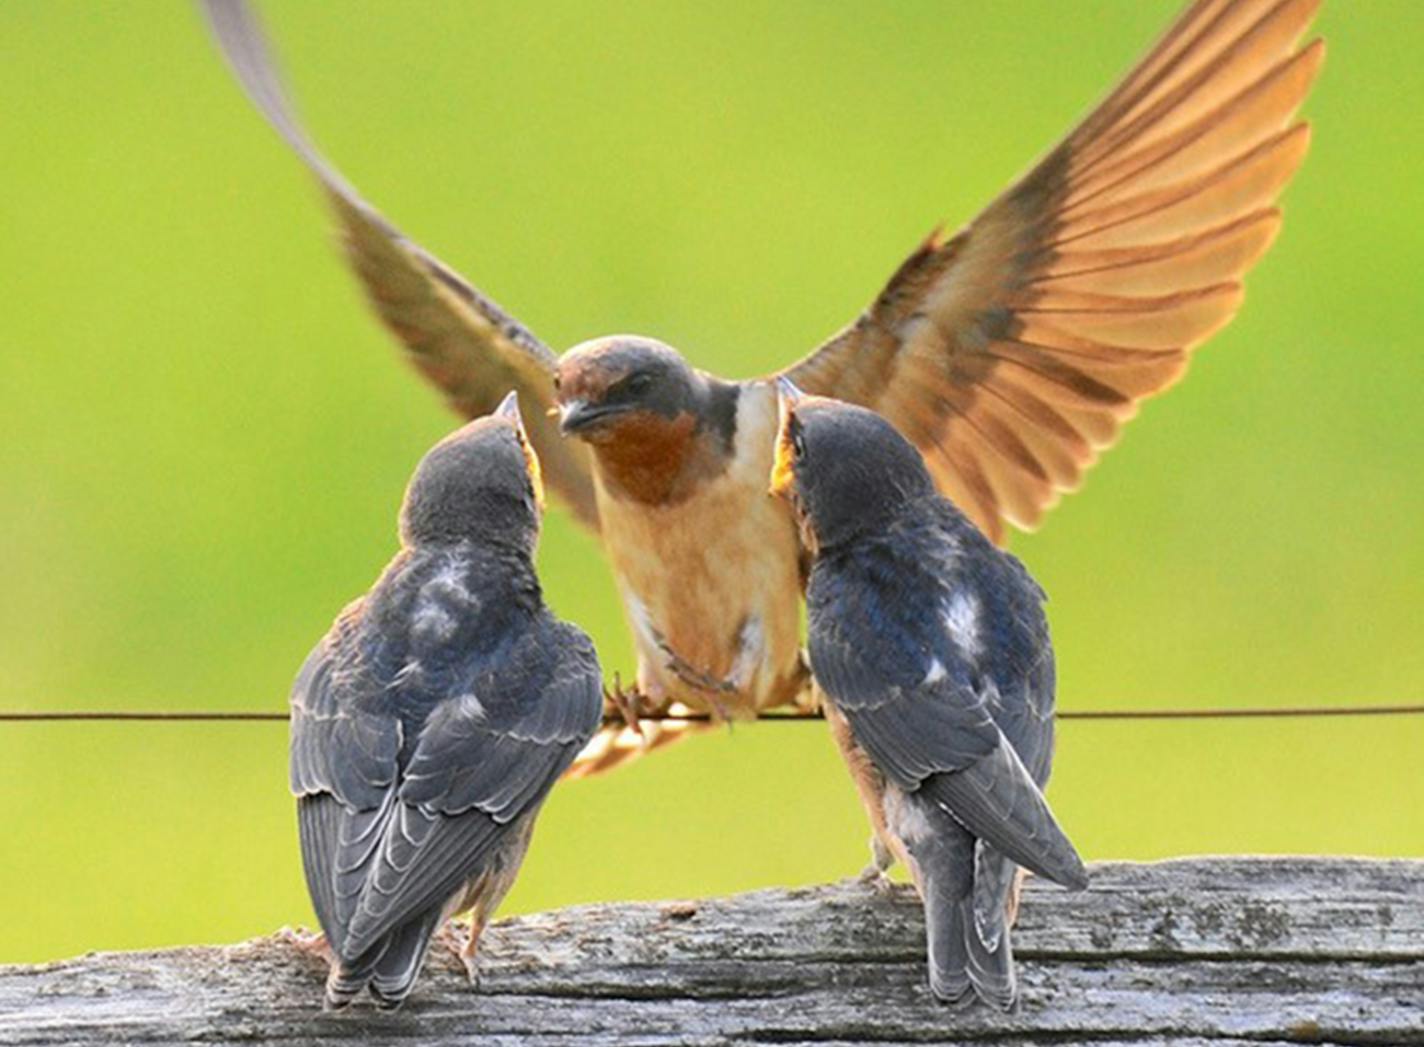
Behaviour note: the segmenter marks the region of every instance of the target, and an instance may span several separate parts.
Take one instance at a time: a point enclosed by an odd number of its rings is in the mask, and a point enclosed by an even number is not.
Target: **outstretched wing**
[[[319,179],[341,225],[352,264],[379,316],[405,345],[410,359],[444,394],[456,412],[471,418],[489,413],[513,387],[519,391],[527,430],[540,458],[545,479],[586,525],[598,526],[587,450],[581,442],[561,438],[546,412],[553,404],[554,354],[546,345],[442,262],[394,229],[317,151],[297,119],[277,73],[258,22],[244,0],[200,0],[221,51],[253,103]]]
[[[590,642],[575,630],[560,627],[525,643],[510,666],[490,677],[474,680],[470,694],[444,702],[428,719],[382,823],[368,837],[353,834],[336,867],[360,869],[362,883],[347,925],[344,953],[358,956],[392,929],[446,901],[478,871],[501,841],[534,815],[552,786],[595,732],[602,715],[601,676]]]
[[[1295,49],[1320,0],[1195,0],[1132,72],[1060,145],[962,231],[946,241],[934,236],[906,260],[873,305],[852,325],[785,373],[804,390],[862,403],[881,412],[919,447],[942,489],[996,541],[1004,539],[1004,520],[1030,529],[1115,439],[1142,399],[1168,388],[1184,371],[1190,351],[1232,318],[1242,299],[1241,278],[1269,246],[1281,222],[1274,202],[1307,151],[1308,125],[1291,122],[1324,58],[1321,40]]]

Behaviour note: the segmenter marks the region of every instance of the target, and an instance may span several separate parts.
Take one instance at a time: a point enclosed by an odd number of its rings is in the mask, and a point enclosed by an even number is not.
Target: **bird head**
[[[882,529],[905,504],[934,494],[936,488],[918,451],[883,417],[871,410],[833,399],[804,395],[787,378],[778,379],[779,424],[769,492],[790,501],[808,545],[815,550]]]
[[[467,540],[481,544],[502,545],[532,552],[537,541],[544,499],[539,461],[525,431],[516,394],[511,391],[495,411],[469,423],[445,437],[422,458],[408,486],[400,517],[401,535],[407,545]]]
[[[577,436],[596,447],[644,435],[651,441],[657,441],[667,429],[697,414],[705,393],[705,382],[678,352],[660,342],[643,337],[622,335],[602,338],[577,345],[561,357],[554,379],[560,430],[565,436]]]

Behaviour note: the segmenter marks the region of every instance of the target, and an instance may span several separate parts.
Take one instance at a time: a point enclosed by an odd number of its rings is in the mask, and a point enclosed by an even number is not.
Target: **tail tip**
[[[328,979],[323,1000],[323,1011],[333,1012],[342,1010],[349,1006],[365,986],[340,980],[333,972],[333,976]]]
[[[412,986],[408,985],[394,991],[386,991],[372,983],[371,992],[377,1009],[388,1012],[398,1010],[408,997]]]
[[[413,990],[421,965],[417,964],[413,970],[393,976],[384,976],[378,973],[371,981],[368,987],[376,1008],[382,1011],[394,1011],[401,1006]]]
[[[972,962],[968,969],[968,976],[977,997],[988,1006],[1001,1012],[1009,1012],[1014,1008],[1018,997],[1018,987],[1015,967],[1006,949],[1002,955],[1004,966],[988,966],[977,969]]]
[[[1049,861],[1029,871],[1069,890],[1076,891],[1085,890],[1089,884],[1089,873],[1085,864],[1075,850],[1069,845],[1058,850]]]
[[[977,1000],[1000,1012],[1009,1012],[1015,1007],[1018,997],[1017,982],[1011,967],[1005,977],[989,979],[977,978],[963,971],[952,974],[932,970],[930,979],[932,992],[939,1002],[956,1009],[963,1009],[970,1006]]]
[[[398,985],[384,985],[373,979],[367,984],[334,976],[328,979],[322,1009],[328,1012],[344,1011],[365,990],[369,991],[377,1009],[384,1011],[394,1011],[404,1003],[413,988],[413,979]]]
[[[952,972],[931,968],[930,975],[930,985],[932,993],[940,1002],[955,1008],[963,1008],[972,1003],[975,990],[966,972],[962,970]]]
[[[1073,891],[1082,891],[1088,888],[1090,880],[1088,871],[1082,860],[1075,855],[1074,862],[1067,870],[1063,878],[1059,880],[1062,886]]]

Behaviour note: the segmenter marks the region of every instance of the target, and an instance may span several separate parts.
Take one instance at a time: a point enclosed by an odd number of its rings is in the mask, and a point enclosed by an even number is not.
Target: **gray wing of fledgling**
[[[590,642],[580,631],[546,617],[538,628],[517,639],[500,665],[478,667],[416,724],[394,712],[373,712],[359,681],[392,675],[380,664],[382,652],[361,638],[359,604],[352,607],[302,668],[292,700],[291,786],[298,796],[304,866],[318,918],[354,992],[371,976],[377,992],[395,1000],[407,991],[446,906],[538,809],[550,789],[599,726],[602,711],[601,674]]]
[[[518,390],[526,430],[539,456],[546,481],[588,527],[598,527],[588,451],[582,442],[562,439],[547,413],[553,404],[554,353],[532,333],[443,262],[407,238],[379,214],[318,151],[300,123],[285,90],[256,16],[243,0],[200,0],[200,5],[223,54],[251,101],[319,180],[341,226],[351,263],[378,315],[407,348],[410,361],[443,392],[453,409],[469,419],[491,412],[511,388]]]
[[[832,578],[821,572],[813,581],[813,603],[840,606],[839,612],[818,615],[811,639],[812,668],[822,688],[846,717],[856,740],[892,785],[936,803],[973,834],[1029,870],[1072,888],[1086,884],[1082,861],[1055,820],[1036,781],[996,719],[993,707],[1034,700],[1026,674],[1034,663],[1052,662],[1045,629],[1040,640],[1027,629],[1012,652],[992,652],[990,636],[983,637],[983,654],[972,659],[946,626],[938,624],[946,617],[942,607],[912,607],[916,595],[858,584],[856,578]],[[1000,600],[993,592],[972,597],[983,604]]]

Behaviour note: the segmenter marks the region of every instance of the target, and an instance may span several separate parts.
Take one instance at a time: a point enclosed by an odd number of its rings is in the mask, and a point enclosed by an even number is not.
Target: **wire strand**
[[[1062,710],[1055,715],[1060,721],[1112,721],[1307,718],[1424,715],[1424,703],[1350,706],[1326,706]],[[286,712],[266,711],[169,711],[159,710],[127,711],[108,710],[104,711],[0,711],[0,722],[20,723],[31,722],[285,722],[290,718]],[[770,712],[757,716],[757,722],[804,722],[824,719],[819,712]],[[639,716],[641,722],[715,722],[710,714],[679,714],[664,713]],[[621,716],[605,717],[605,726],[622,724]]]

